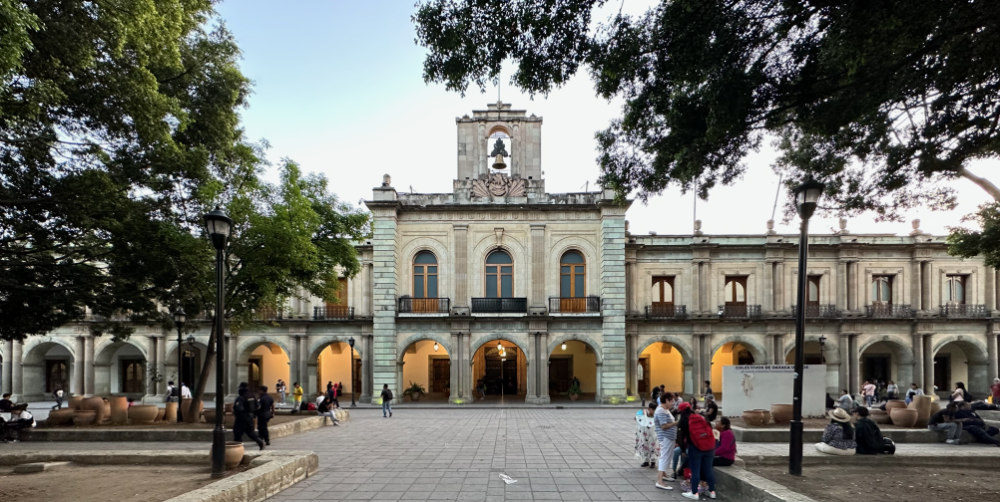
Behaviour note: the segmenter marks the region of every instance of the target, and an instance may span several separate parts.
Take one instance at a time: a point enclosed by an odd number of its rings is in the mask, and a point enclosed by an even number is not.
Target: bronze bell
[[[493,163],[492,168],[497,170],[501,170],[506,168],[506,164],[504,161],[502,154],[497,154]]]

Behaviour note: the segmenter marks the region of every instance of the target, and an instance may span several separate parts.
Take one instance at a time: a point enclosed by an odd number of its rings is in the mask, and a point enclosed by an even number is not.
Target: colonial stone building
[[[480,399],[543,403],[566,399],[575,379],[582,399],[618,403],[660,384],[687,394],[699,393],[706,379],[719,391],[723,365],[792,362],[798,237],[770,232],[760,235],[630,235],[624,216],[629,205],[616,203],[612,192],[546,193],[541,164],[542,119],[501,102],[457,119],[457,175],[449,192],[423,194],[398,192],[387,174],[367,204],[373,216],[373,237],[357,247],[364,269],[357,277],[343,279],[342,301],[332,304],[306,299],[292,301],[280,312],[260,313],[262,323],[227,336],[225,379],[230,390],[240,381],[273,386],[277,379],[301,383],[311,394],[338,380],[362,402],[375,401],[384,382],[398,395],[414,384],[424,389],[426,398],[465,403]],[[909,236],[851,234],[844,224],[837,234],[811,236],[806,308],[806,363],[826,365],[826,389],[857,389],[866,378],[947,390],[960,380],[981,396],[997,373],[998,272],[979,261],[949,257],[944,238],[925,234],[916,227]],[[2,344],[2,388],[25,400],[41,399],[57,385],[75,394],[125,393],[139,397],[163,396],[166,379],[178,379],[178,350],[182,361],[179,378],[191,384],[197,378],[210,328],[208,321],[190,321],[183,336],[159,326],[140,326],[127,342],[90,336],[86,318],[46,335]]]

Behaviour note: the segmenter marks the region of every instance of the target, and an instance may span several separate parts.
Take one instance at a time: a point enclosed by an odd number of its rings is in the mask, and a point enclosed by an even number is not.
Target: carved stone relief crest
[[[518,178],[517,179],[511,178],[501,173],[494,173],[489,175],[486,180],[478,179],[472,181],[472,195],[476,197],[489,198],[506,196],[519,197],[525,195],[525,180]]]

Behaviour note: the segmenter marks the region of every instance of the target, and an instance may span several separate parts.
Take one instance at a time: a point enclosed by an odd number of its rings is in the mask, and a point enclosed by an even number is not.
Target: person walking
[[[865,402],[865,406],[869,407],[873,405],[875,400],[876,386],[871,380],[866,380],[863,386],[863,394]]]
[[[677,423],[669,410],[672,404],[672,396],[663,396],[662,403],[655,408],[653,419],[658,445],[660,451],[658,461],[658,476],[654,487],[670,491],[674,488],[664,483],[675,481],[675,477],[672,471],[668,477],[667,472],[670,467],[670,461],[673,454],[677,431]]]
[[[250,391],[248,387],[241,384],[233,407],[234,423],[233,427],[234,441],[241,442],[244,434],[257,443],[260,450],[264,449],[265,444],[255,431],[253,426],[253,422],[256,410],[252,403],[256,403],[256,400],[251,401]]]
[[[898,399],[898,388],[894,381],[890,380],[886,388],[887,400]]]
[[[301,409],[304,391],[298,382],[294,382],[293,387],[293,393],[292,391],[294,406],[293,413],[298,413]]]
[[[330,381],[329,380],[326,386],[326,400],[332,402],[334,398],[334,384]]]
[[[55,389],[52,394],[56,404],[50,409],[54,410],[61,409],[62,407],[64,396],[64,392],[61,386]]]
[[[260,438],[264,441],[266,445],[270,445],[270,439],[268,427],[268,423],[274,416],[274,409],[275,403],[273,398],[269,395],[267,386],[260,386],[258,390],[257,430]]]
[[[392,391],[389,389],[387,384],[384,384],[380,396],[382,400],[382,405],[383,417],[387,418],[392,416],[392,409],[390,404],[393,398]]]
[[[173,380],[167,382],[166,395],[165,402],[168,403],[174,402],[175,397],[179,395],[179,391],[175,385]]]
[[[334,384],[332,401],[334,407],[339,408],[339,398],[342,394],[343,387],[342,382],[337,382],[339,383]]]

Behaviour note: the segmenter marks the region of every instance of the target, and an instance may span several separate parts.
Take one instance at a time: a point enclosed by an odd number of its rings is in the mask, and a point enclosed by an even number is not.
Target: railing
[[[834,304],[826,304],[822,305],[816,304],[806,305],[805,316],[807,318],[836,318],[840,317],[841,313]],[[797,317],[798,313],[798,305],[792,305],[792,313],[793,317]]]
[[[984,304],[948,304],[940,306],[940,314],[942,317],[955,318],[986,318],[990,317],[990,312]]]
[[[866,316],[872,318],[911,318],[915,316],[912,307],[909,305],[883,304],[874,304],[865,306]]]
[[[415,298],[407,296],[398,297],[397,313],[448,313],[450,310],[450,298]]]
[[[527,313],[527,298],[471,298],[471,309],[472,313]]]
[[[348,320],[354,318],[354,308],[346,306],[328,306],[324,307],[314,307],[313,320]]]
[[[720,318],[735,319],[743,318],[752,319],[760,318],[761,314],[761,305],[731,304],[727,304],[725,305],[719,306],[718,313]]]
[[[601,304],[601,298],[598,296],[589,296],[585,297],[549,297],[549,311],[553,313],[591,313],[600,312]]]
[[[687,319],[686,305],[675,305],[671,303],[654,302],[653,304],[645,308],[646,318],[664,319]]]

